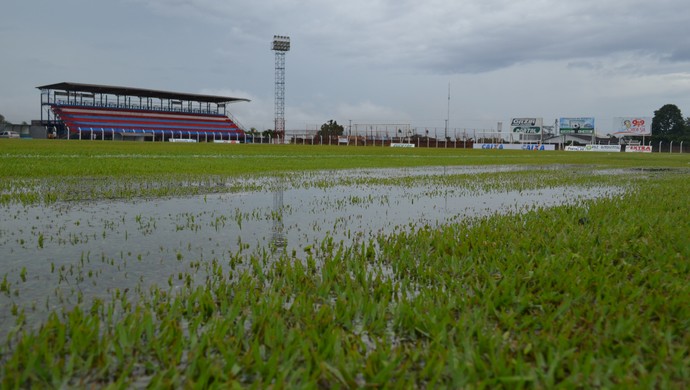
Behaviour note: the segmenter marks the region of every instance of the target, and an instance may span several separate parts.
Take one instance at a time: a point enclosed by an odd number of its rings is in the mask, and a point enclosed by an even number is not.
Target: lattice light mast
[[[272,45],[272,49],[275,53],[275,133],[277,138],[281,140],[285,140],[285,53],[290,50],[290,38],[287,36],[274,35]]]

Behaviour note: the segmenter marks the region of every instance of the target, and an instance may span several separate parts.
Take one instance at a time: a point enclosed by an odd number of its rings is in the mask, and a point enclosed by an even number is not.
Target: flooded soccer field
[[[9,177],[0,184],[0,312],[2,380],[3,386],[94,387],[280,386],[295,387],[447,387],[658,386],[683,387],[688,377],[689,310],[687,304],[690,249],[686,232],[690,177],[684,160],[667,167],[660,164],[551,163],[548,156],[543,164],[489,164],[375,168],[365,166],[234,175],[198,175],[191,172],[167,176],[113,174]],[[180,157],[196,164],[212,164],[196,154]],[[130,164],[128,157],[114,154],[104,159]],[[218,156],[222,163],[250,157]],[[494,159],[492,155],[480,154],[478,160]]]

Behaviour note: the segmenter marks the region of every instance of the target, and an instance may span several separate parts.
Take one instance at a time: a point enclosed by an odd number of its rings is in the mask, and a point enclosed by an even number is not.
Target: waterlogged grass
[[[303,171],[297,174],[277,173],[271,176],[248,175],[236,176],[196,175],[167,175],[152,177],[143,176],[115,177],[65,177],[34,179],[10,179],[0,182],[0,205],[20,204],[25,205],[68,202],[142,198],[156,198],[275,190],[276,183],[293,188],[331,188],[337,185],[344,188],[381,186],[426,187],[430,193],[445,191],[442,187],[453,186],[458,191],[473,193],[522,190],[572,185],[590,186],[611,184],[611,177],[617,177],[616,184],[628,181],[634,181],[648,176],[646,172],[630,172],[624,176],[620,174],[591,176],[592,168],[579,169],[572,166],[552,165],[528,169],[509,166],[497,165],[490,168],[477,168],[467,167],[455,172],[452,167],[445,170],[438,168],[411,168],[405,171],[378,169],[357,170],[355,175],[344,171]]]
[[[535,152],[496,150],[406,148],[282,145],[241,145],[73,141],[39,140],[0,140],[0,204],[19,203],[26,204],[95,199],[124,199],[135,197],[182,196],[256,189],[246,179],[248,175],[275,175],[296,171],[445,166],[471,165],[536,166],[546,165],[633,168],[673,167],[690,168],[690,154],[583,153],[569,152]]]
[[[15,204],[29,205],[34,204],[51,204],[57,202],[93,201],[108,199],[157,198],[163,197],[188,196],[222,193],[234,193],[244,191],[254,191],[260,189],[249,179],[236,177],[232,178],[215,176],[183,175],[163,175],[153,178],[142,176],[98,177],[78,177],[74,176],[41,178],[37,179],[8,179],[0,182],[0,205]]]
[[[3,388],[54,387],[212,387],[343,388],[362,387],[483,388],[618,387],[687,388],[690,383],[690,261],[689,174],[682,172],[656,172],[628,182],[626,194],[557,207],[470,219],[444,226],[407,229],[352,245],[330,239],[286,253],[239,252],[224,264],[194,260],[195,268],[177,276],[179,283],[137,291],[116,290],[111,298],[53,313],[37,331],[26,325],[24,308],[14,308],[17,324],[0,350]],[[502,189],[507,178],[516,188],[529,173],[515,172],[502,176],[478,177],[474,180]],[[572,183],[596,185],[610,179],[573,174]],[[545,187],[565,181],[564,173],[542,176]],[[3,281],[0,292],[10,295],[14,288]],[[206,279],[201,285],[192,282],[199,277]]]
[[[588,175],[561,169],[543,169],[490,174],[488,170],[464,167],[442,169],[388,170],[369,170],[332,175],[328,172],[304,172],[266,180],[254,180],[252,185],[263,189],[246,193],[146,199],[103,200],[68,198],[58,204],[12,205],[0,209],[0,251],[4,276],[0,307],[11,307],[14,313],[26,308],[26,322],[36,327],[53,310],[89,304],[93,299],[106,299],[114,289],[144,291],[156,284],[173,286],[189,279],[196,283],[204,283],[208,267],[218,264],[227,268],[239,251],[250,252],[255,249],[298,251],[313,247],[326,237],[334,241],[365,242],[377,236],[415,227],[445,223],[508,210],[519,212],[541,205],[575,204],[581,200],[622,194],[631,181],[626,175]],[[0,317],[0,339],[4,338],[15,317]],[[276,193],[284,193],[284,206],[275,207]],[[64,194],[82,194],[66,186]],[[111,183],[97,181],[105,189]],[[195,271],[188,278],[190,267]]]

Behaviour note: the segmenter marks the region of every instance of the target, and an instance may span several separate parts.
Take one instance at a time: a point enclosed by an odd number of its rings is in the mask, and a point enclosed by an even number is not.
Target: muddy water
[[[298,174],[286,177],[258,179],[258,191],[177,198],[90,202],[32,206],[13,206],[0,208],[0,278],[4,277],[3,290],[0,294],[0,326],[3,330],[14,323],[13,306],[24,309],[30,322],[39,319],[48,312],[97,298],[108,299],[115,289],[145,291],[151,286],[179,286],[194,267],[215,261],[225,268],[237,252],[249,253],[259,248],[303,255],[306,246],[313,245],[328,236],[336,242],[348,243],[419,226],[440,224],[512,210],[523,210],[533,206],[548,206],[622,193],[620,188],[596,188],[562,187],[525,191],[481,191],[461,186],[448,178],[452,176],[511,170],[515,168],[460,168],[392,169],[353,172],[325,172]],[[423,176],[431,179],[392,182],[375,179],[401,179]],[[195,283],[202,283],[205,276],[195,274]]]

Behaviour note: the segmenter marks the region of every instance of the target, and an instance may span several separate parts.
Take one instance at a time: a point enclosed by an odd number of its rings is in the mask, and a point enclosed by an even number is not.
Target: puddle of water
[[[353,173],[331,172],[308,173],[270,179],[255,187],[271,189],[246,192],[163,199],[65,203],[46,206],[9,206],[0,208],[0,263],[9,288],[0,294],[0,329],[6,329],[14,323],[11,306],[26,308],[28,321],[41,319],[48,312],[97,298],[108,299],[114,290],[146,290],[151,286],[181,285],[184,274],[192,269],[216,261],[225,268],[239,250],[250,252],[256,248],[277,248],[302,255],[306,247],[330,236],[334,241],[348,243],[419,226],[435,226],[469,217],[484,216],[498,212],[517,211],[534,206],[549,206],[623,193],[619,188],[597,188],[561,187],[526,191],[480,192],[459,186],[452,181],[438,181],[433,185],[379,185],[374,181],[343,185],[337,184],[356,180],[398,177],[439,176],[515,170],[509,167],[444,168],[366,170]],[[206,275],[196,275],[194,283],[202,283]]]

